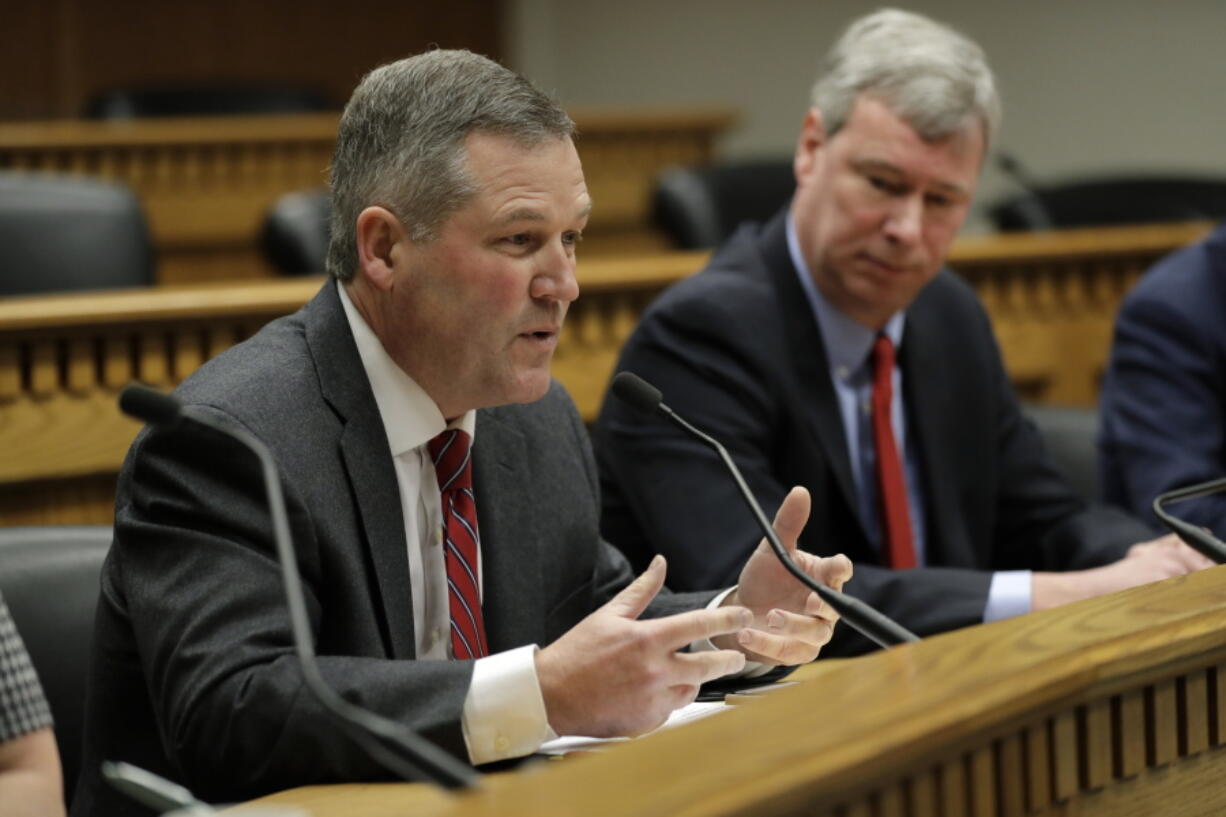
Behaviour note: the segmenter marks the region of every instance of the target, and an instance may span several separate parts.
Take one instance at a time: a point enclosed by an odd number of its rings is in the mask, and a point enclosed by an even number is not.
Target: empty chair
[[[678,249],[703,249],[718,246],[744,221],[765,221],[789,201],[795,189],[792,158],[723,163],[699,168],[676,167],[666,170],[658,177],[652,203],[652,224],[669,236]]]
[[[94,179],[0,171],[0,296],[109,288],[147,286],[153,283],[153,251],[141,207],[132,191],[121,185]]]
[[[1098,416],[1096,409],[1030,404],[1023,406],[1025,415],[1035,423],[1042,438],[1045,450],[1050,460],[1068,481],[1075,491],[1088,501],[1097,501],[1099,494],[1097,438]]]
[[[266,216],[261,230],[260,245],[266,257],[275,269],[287,275],[315,274],[324,272],[330,232],[331,203],[326,189],[285,194],[274,203]]]
[[[55,733],[64,772],[65,799],[70,802],[80,765],[86,688],[95,609],[99,592],[101,566],[113,537],[110,526],[48,526],[0,528],[0,589],[44,689],[55,723]]]
[[[1002,199],[988,207],[989,217],[1001,231],[1016,231],[1203,220],[1221,220],[1226,218],[1226,179],[1202,177],[1119,177],[1079,180],[1057,184],[1035,185],[1030,191]]]
[[[204,115],[240,115],[308,112],[329,110],[335,107],[325,95],[311,89],[249,85],[215,85],[120,89],[110,90],[95,97],[86,105],[85,116],[96,119],[128,119],[135,118]]]

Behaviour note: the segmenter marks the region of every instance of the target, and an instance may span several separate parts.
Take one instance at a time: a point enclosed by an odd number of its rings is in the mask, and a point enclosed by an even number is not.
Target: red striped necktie
[[[879,334],[874,344],[872,355],[873,364],[872,417],[884,548],[889,566],[896,569],[912,568],[916,566],[916,559],[905,478],[899,450],[891,423],[891,412],[895,358],[893,345],[887,336]]]
[[[433,460],[441,492],[446,571],[449,596],[453,657],[460,659],[485,657],[489,654],[482,614],[477,573],[479,541],[475,503],[472,487],[471,444],[469,435],[460,429],[448,429],[428,442],[428,449]]]

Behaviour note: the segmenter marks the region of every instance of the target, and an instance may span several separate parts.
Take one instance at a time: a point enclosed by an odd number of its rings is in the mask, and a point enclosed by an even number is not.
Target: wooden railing
[[[482,791],[455,794],[421,784],[315,786],[263,798],[258,804],[309,806],[312,814],[384,817],[407,813],[435,817],[606,815],[713,817],[1019,817],[1027,815],[1102,817],[1211,817],[1226,812],[1226,789],[1220,765],[1226,758],[1226,569],[1218,568],[1081,603],[947,634],[855,659],[815,663],[796,672],[800,684],[742,703],[708,719],[609,748],[602,753],[485,777]]]
[[[270,205],[284,192],[323,187],[337,127],[337,114],[302,115],[160,119],[119,122],[58,121],[34,123],[0,123],[0,169],[87,175],[120,181],[134,188],[144,209],[158,256],[157,280],[161,283],[192,283],[269,276],[273,273],[256,246],[260,227]],[[663,251],[667,243],[648,225],[650,193],[655,176],[667,165],[704,163],[712,158],[716,140],[737,118],[729,108],[578,110],[573,114],[579,128],[577,143],[590,193],[597,204],[586,234],[585,253]]]
[[[252,333],[269,320],[297,309],[319,288],[322,279],[314,278],[0,300],[0,524],[110,521],[116,470],[137,426],[119,414],[114,402],[119,389],[133,379],[169,389],[209,358]],[[1120,298],[1144,268],[1160,256],[1206,233],[1207,225],[1167,226],[961,240],[951,260],[975,285],[992,315],[1010,374],[1026,397],[1039,401],[1092,406],[1107,352],[1111,322]],[[555,358],[554,374],[569,388],[586,420],[594,418],[620,349],[647,303],[667,285],[701,268],[705,253],[674,253],[634,258],[584,259],[580,265],[581,298],[571,308]]]

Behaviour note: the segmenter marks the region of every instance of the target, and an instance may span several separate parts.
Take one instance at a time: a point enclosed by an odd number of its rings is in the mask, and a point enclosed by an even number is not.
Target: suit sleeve
[[[1104,447],[1114,471],[1103,479],[1116,488],[1113,499],[1157,524],[1151,505],[1155,496],[1169,490],[1221,477],[1226,471],[1226,378],[1226,362],[1196,318],[1157,298],[1128,298],[1118,315],[1110,365],[1101,402]],[[1180,516],[1193,523],[1209,528],[1219,535],[1226,535],[1226,500],[1219,497],[1184,502],[1174,508]]]
[[[115,581],[104,581],[103,605],[131,621],[139,660],[167,756],[190,788],[205,799],[226,800],[307,783],[388,777],[388,773],[356,747],[304,686],[295,653],[261,479],[252,455],[219,434],[184,424],[174,431],[147,433],[137,440],[121,483],[116,518],[116,544],[107,570],[116,572]],[[307,611],[325,681],[348,700],[408,726],[459,757],[466,758],[459,717],[473,667],[470,661],[398,661],[385,658],[377,637],[341,656],[332,634],[336,616],[370,616],[370,633],[379,633],[375,610],[337,610],[324,605],[330,589],[329,557],[316,537],[311,514],[291,476],[282,481],[304,586]]]

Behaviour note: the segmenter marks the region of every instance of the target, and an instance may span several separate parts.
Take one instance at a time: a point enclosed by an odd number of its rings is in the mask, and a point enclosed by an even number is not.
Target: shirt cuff
[[[1022,615],[1031,611],[1032,572],[1027,569],[1017,571],[998,571],[993,574],[983,618],[986,623]]]
[[[747,659],[744,668],[739,672],[725,676],[736,678],[754,678],[769,672],[774,666],[763,663],[752,661]],[[719,649],[710,639],[701,639],[690,644],[688,650],[692,652],[713,651]],[[717,594],[707,606],[707,609],[713,609],[722,605],[724,601],[737,587],[733,586]]]
[[[536,645],[528,645],[479,659],[475,662],[471,683],[463,706],[462,729],[471,762],[476,765],[527,755],[534,752],[546,741],[557,737],[549,725],[535,666]]]

